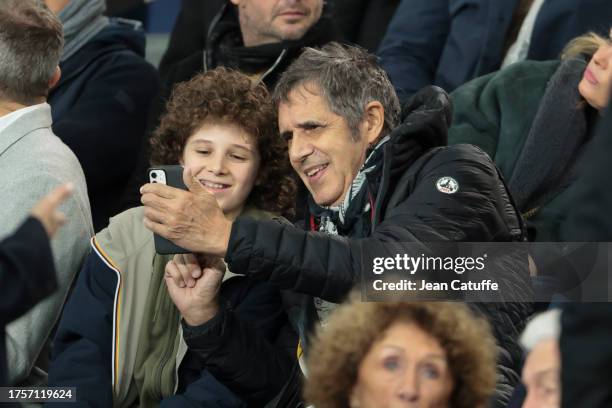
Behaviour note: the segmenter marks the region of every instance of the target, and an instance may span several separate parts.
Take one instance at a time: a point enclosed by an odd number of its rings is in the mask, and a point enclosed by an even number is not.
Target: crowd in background
[[[0,0],[0,185],[0,385],[77,387],[77,399],[87,406],[324,407],[604,407],[612,405],[611,304],[582,302],[569,291],[589,276],[585,266],[557,261],[564,253],[534,250],[525,269],[513,263],[496,275],[514,301],[458,303],[422,301],[363,303],[358,295],[365,249],[388,254],[390,243],[470,242],[612,242],[611,195],[607,187],[612,126],[612,4],[607,0],[184,0],[159,68],[146,61],[143,23],[126,17],[144,19],[147,3],[94,0]],[[149,182],[148,168],[182,165],[184,189]],[[160,252],[160,237],[171,242],[175,250]]]

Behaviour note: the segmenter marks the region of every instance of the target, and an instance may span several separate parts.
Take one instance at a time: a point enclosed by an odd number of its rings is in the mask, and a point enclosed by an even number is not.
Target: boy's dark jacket
[[[243,277],[230,277],[221,286],[221,310],[217,317],[199,327],[179,326],[180,316],[168,294],[163,276],[165,263],[173,256],[155,254],[153,234],[143,226],[143,206],[126,211],[111,219],[109,226],[92,238],[92,252],[87,258],[65,307],[53,341],[49,385],[77,387],[77,401],[92,407],[131,407],[135,404],[148,405],[157,400],[165,408],[186,406],[229,407],[261,406],[279,392],[290,372],[292,359],[286,347],[294,347],[297,341],[287,322],[278,289],[267,283]],[[278,219],[262,211],[250,210],[245,216]],[[250,340],[238,349],[235,341]],[[224,353],[229,347],[235,354]]]

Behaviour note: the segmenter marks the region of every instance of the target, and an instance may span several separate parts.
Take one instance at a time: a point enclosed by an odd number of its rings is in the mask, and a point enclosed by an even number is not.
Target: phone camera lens
[[[151,178],[156,179],[157,177],[157,172],[152,172],[151,174]]]

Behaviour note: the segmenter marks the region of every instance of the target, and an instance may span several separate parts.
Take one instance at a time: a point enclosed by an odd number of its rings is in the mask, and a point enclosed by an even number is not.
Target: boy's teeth
[[[204,181],[203,184],[208,187],[216,189],[220,189],[225,188],[225,186],[221,184],[214,183],[206,181]]]

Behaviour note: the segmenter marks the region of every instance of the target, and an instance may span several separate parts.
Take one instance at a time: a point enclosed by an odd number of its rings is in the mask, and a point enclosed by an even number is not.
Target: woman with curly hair
[[[93,406],[186,406],[231,407],[262,406],[280,391],[296,358],[285,350],[284,344],[294,345],[297,340],[288,323],[278,289],[267,283],[232,274],[220,259],[206,259],[189,254],[161,255],[156,253],[152,233],[143,226],[144,208],[139,206],[112,218],[109,226],[92,239],[92,252],[86,261],[60,321],[54,341],[49,381],[51,385],[77,387],[77,399]],[[216,199],[227,218],[250,217],[286,223],[280,214],[291,214],[295,187],[289,173],[284,144],[278,135],[275,111],[269,94],[262,85],[253,85],[245,74],[216,68],[176,87],[168,104],[168,109],[152,139],[152,160],[155,165],[181,164],[185,169],[187,186],[202,191],[201,198]],[[249,344],[236,343],[248,337]]]
[[[351,302],[343,305],[334,312],[327,324],[317,334],[307,359],[308,377],[305,387],[305,399],[319,408],[389,408],[398,407],[433,408],[474,408],[485,407],[495,388],[495,343],[487,322],[483,319],[475,317],[466,305],[458,303],[426,302],[361,303],[356,298]]]

